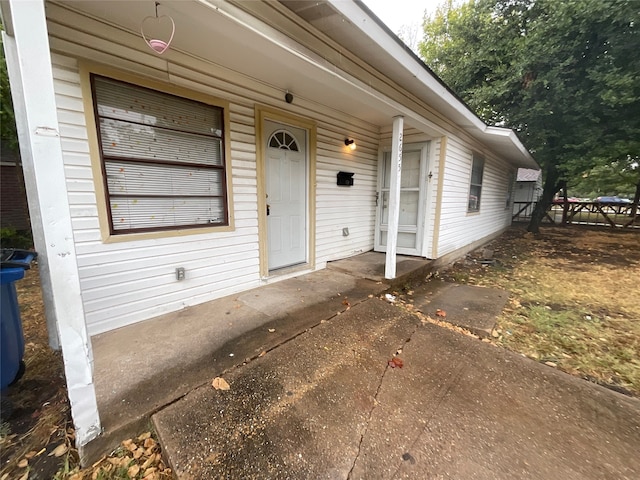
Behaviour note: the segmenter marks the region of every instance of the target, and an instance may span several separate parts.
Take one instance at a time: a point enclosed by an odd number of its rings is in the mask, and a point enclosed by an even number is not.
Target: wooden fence
[[[637,206],[634,213],[632,204],[622,203],[578,202],[568,202],[559,204],[552,204],[544,216],[543,223],[603,226],[615,228],[640,228],[640,217]],[[517,222],[528,222],[535,207],[535,202],[514,202],[512,221]]]

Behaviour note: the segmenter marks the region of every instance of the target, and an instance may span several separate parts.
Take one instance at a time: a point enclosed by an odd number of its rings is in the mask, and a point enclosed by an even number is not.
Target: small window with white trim
[[[474,154],[472,160],[471,178],[468,201],[468,212],[477,212],[480,210],[480,206],[482,186],[484,165],[484,158],[478,155]]]
[[[225,157],[223,108],[92,74],[91,79],[98,136],[111,234],[123,234],[154,231],[229,225]]]
[[[512,172],[510,172],[507,179],[508,183],[507,188],[506,203],[505,207],[506,209],[510,208],[512,203],[514,190],[515,178],[515,174]]]

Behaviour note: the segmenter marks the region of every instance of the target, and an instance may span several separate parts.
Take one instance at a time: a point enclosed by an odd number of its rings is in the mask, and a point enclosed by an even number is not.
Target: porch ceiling
[[[318,54],[302,46],[288,35],[258,19],[232,3],[221,0],[164,0],[159,7],[159,15],[168,14],[175,20],[176,32],[170,51],[164,54],[168,62],[177,62],[177,57],[172,57],[172,50],[223,66],[282,92],[290,91],[296,98],[325,105],[336,111],[380,127],[389,127],[393,116],[405,115],[405,126],[415,128],[433,136],[441,136],[444,131],[408,108],[372,88],[368,78],[354,78]],[[396,82],[425,104],[435,109],[456,126],[506,158],[515,166],[536,169],[538,165],[511,130],[487,126],[410,52],[361,3],[332,0],[316,1],[281,0],[282,4],[353,53]],[[136,36],[141,48],[147,49],[140,35],[140,24],[145,17],[155,14],[155,2],[151,0],[119,2],[84,0],[51,0],[55,3],[120,29]]]
[[[233,70],[282,91],[282,99],[287,90],[294,94],[294,98],[303,98],[310,102],[321,103],[349,116],[353,116],[378,126],[390,125],[393,116],[400,113],[389,108],[388,104],[374,101],[374,95],[335,74],[335,67],[319,58],[314,58],[285,36],[274,30],[275,41],[266,37],[262,26],[256,27],[256,21],[238,10],[233,12],[235,18],[226,13],[224,9],[234,9],[233,5],[216,6],[216,2],[197,1],[193,2],[166,0],[159,5],[159,15],[168,14],[175,20],[175,35],[171,48]],[[144,17],[155,14],[154,0],[142,0],[123,2],[102,2],[87,0],[54,2],[140,37],[140,24]],[[172,62],[171,52],[166,52],[167,61]],[[145,49],[143,38],[138,41]]]
[[[279,0],[283,4],[337,42],[380,71],[426,103],[442,113],[459,128],[507,158],[515,166],[534,169],[539,169],[538,165],[512,130],[508,129],[488,126],[451,90],[401,41],[360,1],[328,0],[311,1],[297,0]]]

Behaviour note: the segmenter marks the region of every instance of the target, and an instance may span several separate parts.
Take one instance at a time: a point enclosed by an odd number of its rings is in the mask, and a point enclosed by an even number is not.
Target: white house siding
[[[507,208],[506,202],[510,173],[515,174],[515,170],[506,163],[479,149],[475,151],[484,156],[485,160],[480,207],[480,212],[467,213],[468,200],[473,150],[469,146],[462,143],[457,137],[448,137],[444,180],[442,196],[442,204],[437,251],[438,258],[463,248],[474,242],[501,231],[511,223],[511,207]]]
[[[516,186],[514,194],[514,202],[535,202],[538,200],[542,193],[543,188],[541,172],[529,169],[518,169],[517,176]],[[514,214],[518,212],[522,207],[522,205],[514,205]],[[530,214],[531,209],[527,210]]]
[[[343,129],[332,125],[323,125],[318,128],[317,184],[317,237],[316,260],[319,265],[329,261],[350,256],[373,249],[375,214],[375,199],[377,171],[378,133],[371,127],[362,127],[350,133],[349,137],[356,140],[357,147],[356,151],[345,151],[344,142],[345,135]],[[354,173],[354,185],[349,187],[337,186],[337,174],[340,170]],[[348,228],[348,236],[343,236],[343,228]],[[336,142],[336,136],[342,140]]]
[[[530,202],[537,201],[539,194],[541,190],[536,182],[532,181],[528,181],[526,182],[517,182],[515,187],[514,194],[514,202]],[[514,214],[517,209],[521,208],[521,206],[514,205]]]
[[[54,76],[69,198],[83,299],[89,331],[94,334],[210,299],[250,288],[259,284],[254,121],[253,107],[230,104],[233,182],[234,232],[141,240],[123,243],[104,244],[101,239],[91,166],[77,61],[54,53],[53,58]],[[187,280],[176,283],[174,270],[178,266],[186,268]]]
[[[89,333],[93,335],[260,285],[255,130],[255,103],[283,107],[281,93],[260,83],[195,59],[181,59],[183,66],[165,63],[152,54],[129,47],[136,44],[127,34],[50,3],[47,10],[55,84],[69,199],[83,300]],[[111,243],[102,243],[83,105],[77,58],[84,58],[157,79],[170,78],[171,83],[229,100],[231,159],[233,192],[229,200],[233,207],[235,228],[233,232],[209,233]],[[321,268],[326,261],[351,255],[373,248],[373,238],[379,128],[310,102],[298,101],[288,109],[293,113],[316,121],[318,125],[316,231],[316,261]],[[355,186],[336,187],[336,173],[341,170],[354,172]],[[354,152],[347,152],[343,143],[346,136],[355,138],[359,148]],[[175,267],[185,267],[186,280],[179,282],[175,279]],[[66,27],[70,22],[74,24],[82,33]],[[349,236],[343,236],[342,227],[349,227]]]

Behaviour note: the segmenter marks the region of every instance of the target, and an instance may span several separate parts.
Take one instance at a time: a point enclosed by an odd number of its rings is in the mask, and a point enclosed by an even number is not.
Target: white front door
[[[306,130],[269,121],[265,121],[266,155],[266,183],[268,263],[269,271],[306,262],[307,258],[307,187]]]
[[[400,206],[397,248],[397,253],[408,255],[422,256],[422,243],[424,219],[424,208],[426,191],[426,171],[428,151],[428,143],[404,144],[402,154]],[[390,180],[391,168],[391,151],[384,151],[379,164],[375,242],[374,249],[382,252],[386,252],[388,225]]]

